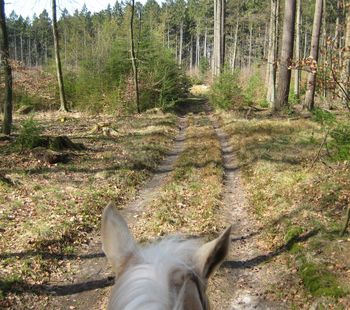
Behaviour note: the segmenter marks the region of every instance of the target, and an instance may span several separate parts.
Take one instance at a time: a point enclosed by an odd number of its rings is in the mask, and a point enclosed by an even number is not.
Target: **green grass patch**
[[[348,294],[348,291],[339,284],[335,275],[329,271],[325,265],[308,262],[304,259],[298,271],[298,273],[300,276],[306,289],[308,289],[313,296],[327,296],[339,298]]]

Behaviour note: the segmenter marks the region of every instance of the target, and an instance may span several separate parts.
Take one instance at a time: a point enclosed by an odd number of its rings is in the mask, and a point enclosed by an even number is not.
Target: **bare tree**
[[[63,111],[67,112],[68,111],[68,107],[65,95],[62,70],[60,55],[59,42],[58,32],[57,21],[56,0],[52,0],[52,13],[53,19],[52,24],[53,30],[54,46],[56,65],[57,77],[59,89],[60,101],[60,110]]]
[[[134,25],[135,5],[135,1],[131,0],[131,8],[130,27],[131,47],[131,51],[130,49],[131,54],[132,68],[133,68],[134,80],[135,94],[136,100],[137,112],[139,113],[141,112],[140,107],[139,92],[138,73],[137,60],[135,56],[134,31]]]
[[[290,67],[290,62],[293,56],[294,37],[296,5],[296,0],[285,0],[285,8],[282,40],[281,55],[279,73],[277,95],[274,107],[274,110],[280,110],[284,106],[288,106],[288,97],[290,88],[291,72]]]
[[[1,33],[2,45],[0,51],[1,58],[4,70],[5,80],[5,91],[4,114],[4,119],[3,123],[2,132],[7,135],[11,134],[12,124],[12,108],[13,110],[12,103],[12,72],[11,67],[9,61],[9,50],[8,37],[6,25],[5,8],[4,0],[0,0],[0,29]]]
[[[307,86],[307,90],[306,92],[304,106],[311,110],[314,108],[314,99],[316,84],[316,79],[317,65],[319,50],[319,43],[321,27],[322,20],[323,6],[323,0],[316,0],[315,11],[314,16],[311,45],[310,56],[313,61],[313,64],[311,70],[308,75]]]

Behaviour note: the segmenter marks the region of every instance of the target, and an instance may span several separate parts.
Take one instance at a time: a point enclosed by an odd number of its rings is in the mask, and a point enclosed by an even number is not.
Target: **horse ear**
[[[224,260],[228,253],[230,243],[230,239],[231,225],[225,229],[225,230],[219,237],[214,240],[203,245],[198,249],[195,255],[195,263],[198,271],[203,278],[208,279],[211,275],[220,265]]]
[[[135,241],[128,228],[127,224],[121,215],[117,211],[116,207],[113,203],[109,203],[104,210],[102,218],[102,227],[101,231],[102,239],[102,249],[106,255],[112,265],[114,271],[117,272],[122,264],[131,256],[137,252],[137,246]]]

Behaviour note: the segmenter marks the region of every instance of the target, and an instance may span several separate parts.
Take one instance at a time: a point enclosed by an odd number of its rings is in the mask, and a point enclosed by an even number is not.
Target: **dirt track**
[[[285,303],[269,299],[269,293],[275,282],[280,281],[280,271],[278,265],[271,259],[280,253],[263,253],[258,244],[260,228],[249,214],[245,200],[244,189],[240,181],[239,168],[235,163],[234,153],[228,142],[228,137],[220,127],[211,112],[207,111],[203,118],[209,118],[220,142],[224,172],[223,211],[220,216],[227,225],[233,224],[231,250],[228,258],[211,281],[209,288],[209,295],[214,309],[283,309],[288,307]],[[47,307],[57,309],[85,309],[89,308],[104,309],[108,298],[109,288],[114,282],[113,275],[101,250],[100,238],[98,234],[91,237],[91,241],[89,245],[82,249],[77,260],[72,261],[73,280],[67,281],[48,287],[49,296]],[[131,227],[137,224],[137,217],[144,207],[153,200],[173,169],[177,159],[183,150],[186,133],[186,118],[181,118],[179,125],[179,132],[174,142],[173,150],[169,152],[152,177],[139,191],[134,200],[124,207],[122,212]]]

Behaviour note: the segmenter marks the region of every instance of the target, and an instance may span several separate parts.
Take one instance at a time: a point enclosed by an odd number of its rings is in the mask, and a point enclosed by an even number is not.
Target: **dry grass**
[[[190,117],[190,125],[186,136],[185,149],[183,153],[179,158],[169,180],[162,189],[160,197],[155,200],[143,214],[139,226],[143,228],[138,232],[139,236],[150,235],[162,235],[170,233],[180,233],[195,235],[204,235],[208,236],[216,232],[220,231],[222,227],[218,219],[221,204],[220,199],[222,188],[222,184],[223,170],[221,162],[221,154],[219,142],[208,118],[204,115],[199,115]]]
[[[317,301],[324,306],[345,308],[350,306],[349,295],[350,271],[350,239],[348,234],[343,238],[339,237],[339,231],[344,220],[345,208],[350,201],[350,167],[348,162],[334,162],[329,160],[324,151],[319,159],[312,168],[312,163],[317,153],[324,134],[316,123],[304,119],[291,121],[284,119],[259,119],[245,120],[228,113],[222,113],[218,116],[231,138],[231,142],[239,159],[252,212],[261,220],[264,227],[263,241],[267,249],[271,250],[302,235],[314,230],[318,233],[303,243],[293,246],[284,259],[291,270],[290,281],[277,290],[292,300],[296,307],[309,305]],[[297,287],[301,278],[304,288]],[[298,293],[289,293],[296,290]]]
[[[62,272],[69,272],[69,263],[61,258],[74,253],[75,249],[88,240],[88,234],[99,227],[101,212],[108,201],[113,200],[121,207],[133,196],[139,185],[147,179],[171,145],[176,132],[176,118],[169,114],[145,115],[115,118],[109,117],[93,117],[81,114],[71,114],[67,115],[49,114],[39,114],[36,118],[44,129],[44,135],[68,135],[72,141],[84,143],[86,150],[70,152],[71,161],[66,164],[50,165],[35,159],[29,150],[19,154],[12,144],[3,142],[0,148],[0,173],[14,181],[15,185],[0,184],[0,303],[5,307],[20,297],[13,293],[17,283],[29,285],[43,283],[57,279]],[[107,137],[99,133],[90,133],[96,122],[107,122],[119,135],[115,137]]]

